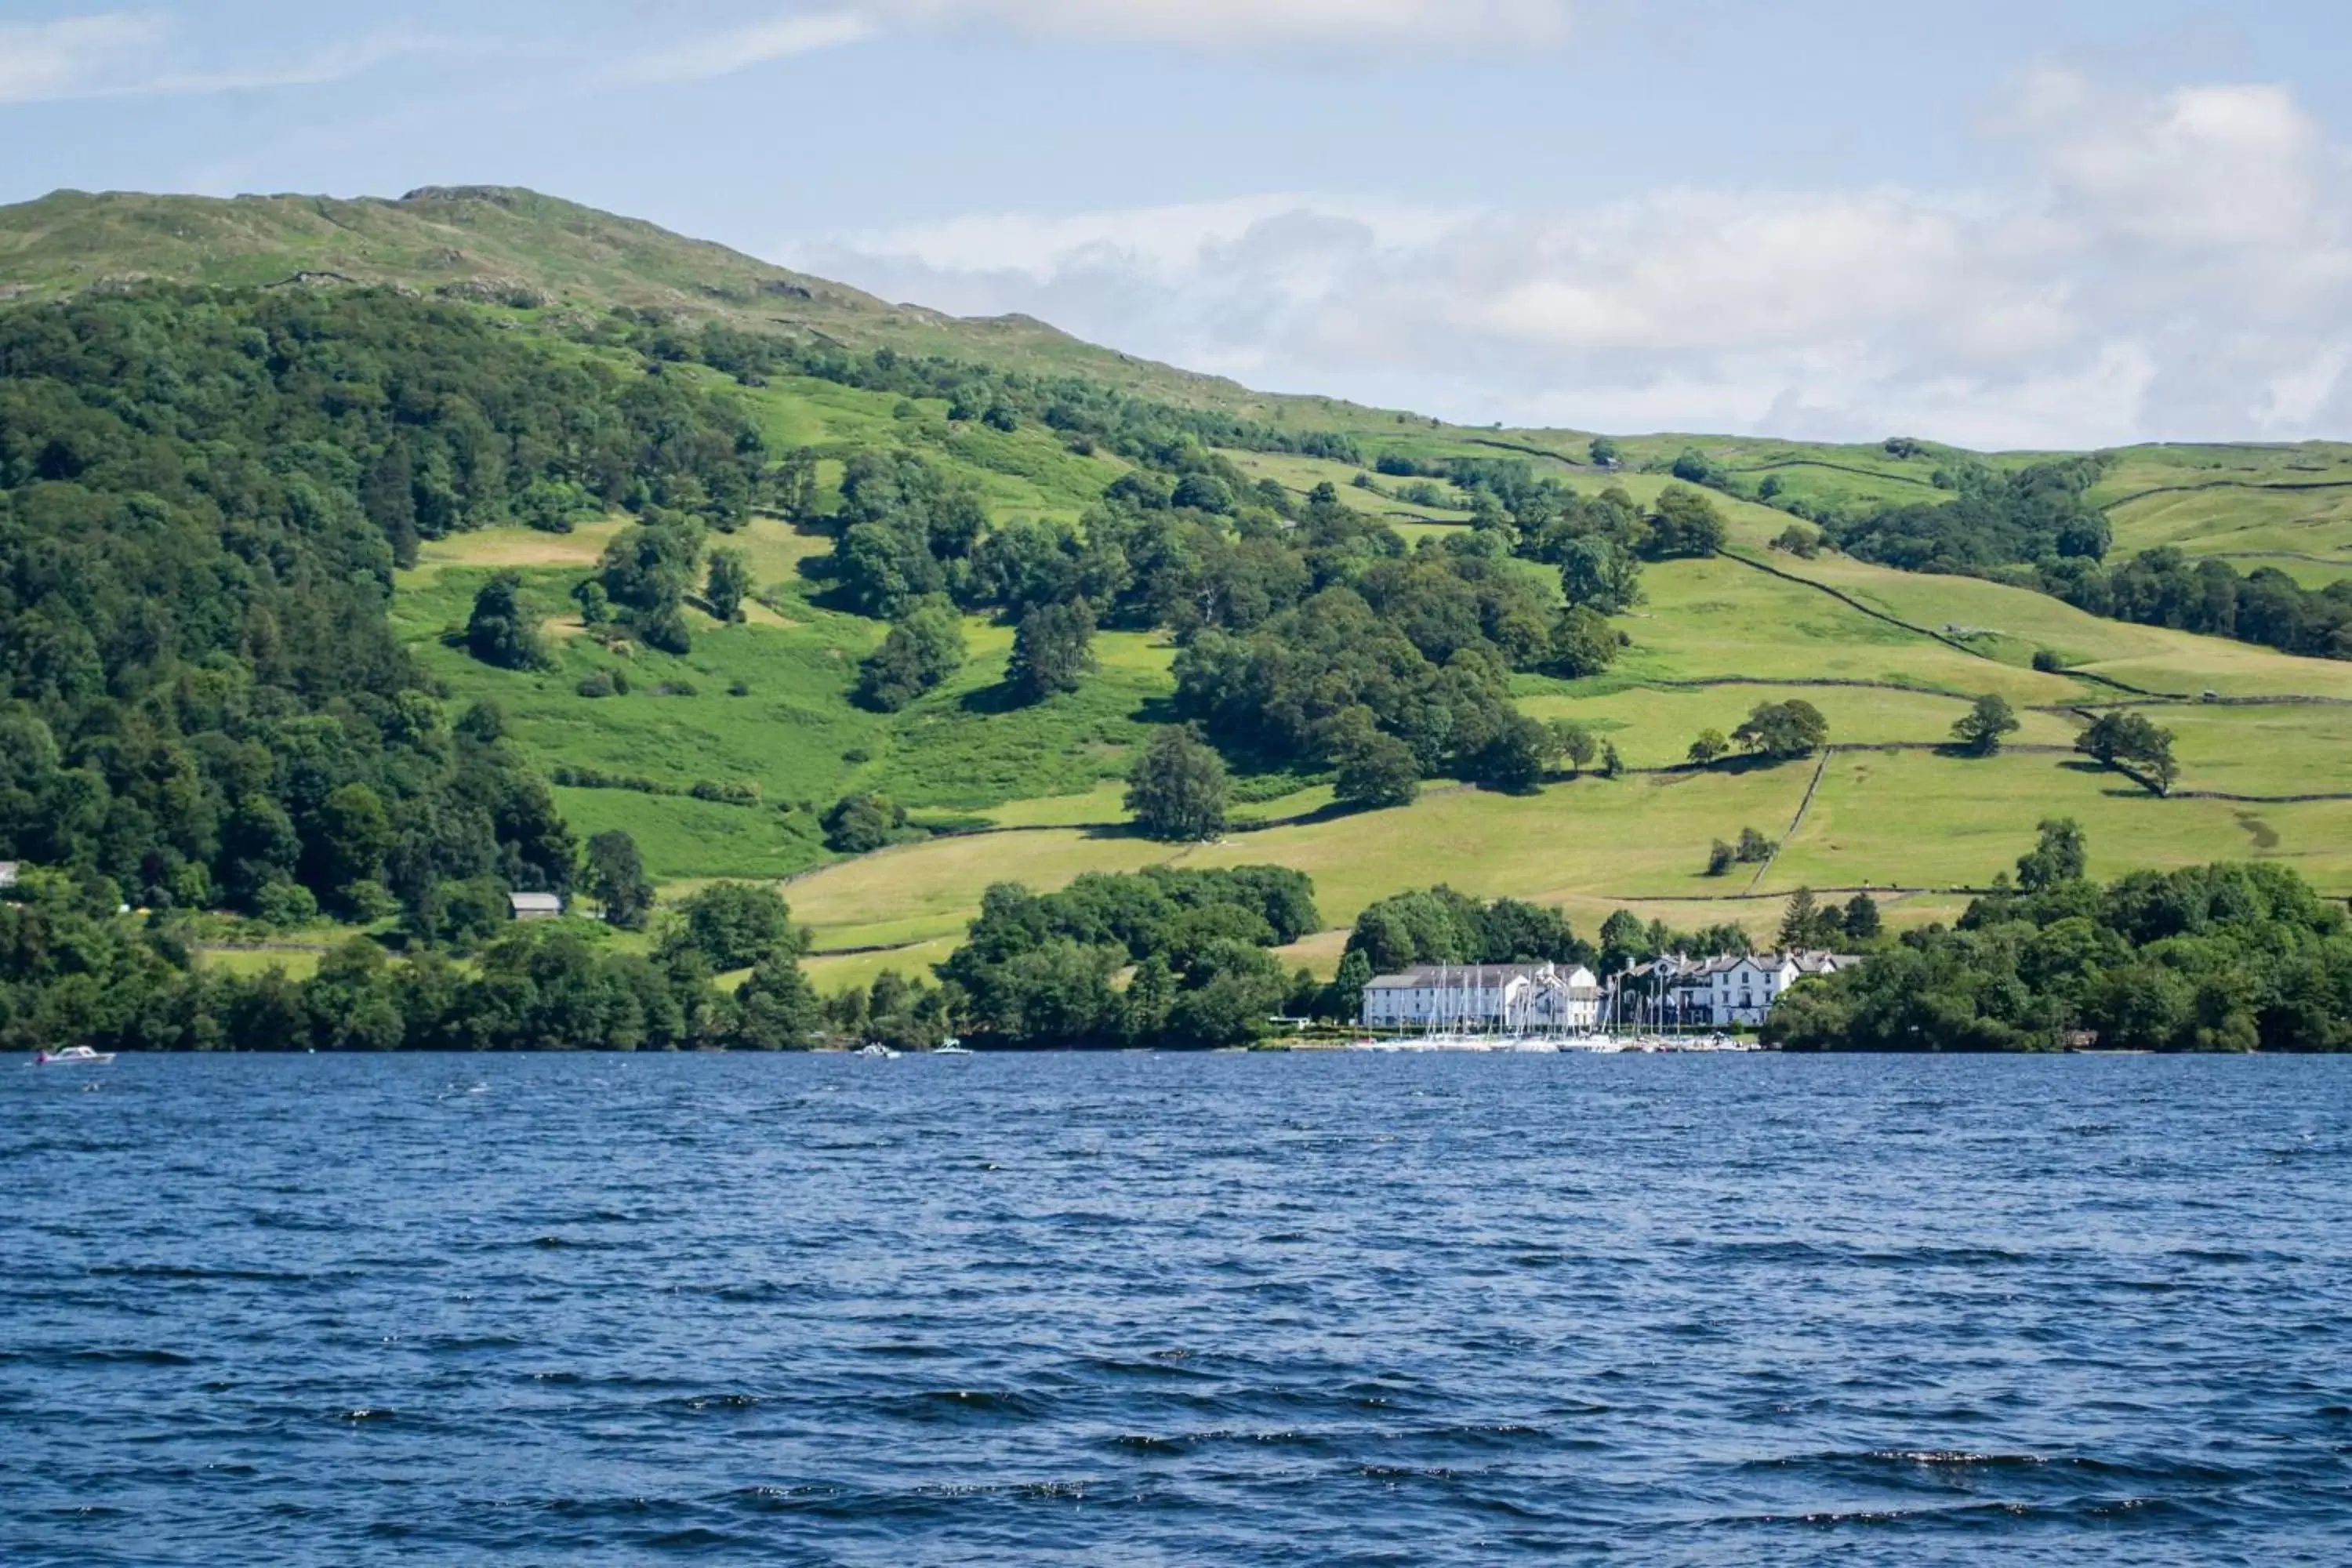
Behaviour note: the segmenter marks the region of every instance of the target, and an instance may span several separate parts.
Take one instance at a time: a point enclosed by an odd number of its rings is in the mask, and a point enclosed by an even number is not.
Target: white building
[[[1862,962],[1857,956],[1814,951],[1692,959],[1671,954],[1622,974],[1613,984],[1613,1016],[1619,1024],[1715,1028],[1760,1026],[1780,996],[1799,979],[1836,973]]]
[[[1435,1031],[1461,1029],[1503,1033],[1529,1032],[1581,1034],[1599,1026],[1601,992],[1595,975],[1582,965],[1428,965],[1373,979],[1363,993],[1361,1022],[1367,1028]]]
[[[19,861],[0,861],[0,889],[7,889],[16,888],[19,879]]]
[[[558,894],[541,892],[517,892],[509,894],[510,911],[513,919],[523,921],[551,920],[562,916],[564,911],[564,902]]]

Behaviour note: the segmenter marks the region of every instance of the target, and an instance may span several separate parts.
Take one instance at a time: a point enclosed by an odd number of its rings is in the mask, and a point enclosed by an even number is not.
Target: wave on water
[[[118,1063],[109,1095],[0,1097],[0,1175],[13,1197],[0,1262],[0,1451],[18,1456],[0,1527],[4,1563],[661,1562],[1396,1563],[1835,1562],[1842,1568],[2325,1563],[2352,1532],[2352,1260],[2341,1217],[2352,1180],[2352,1074],[2334,1059],[2149,1062],[2129,1098],[2098,1061],[1727,1060],[992,1057],[983,1071],[872,1073],[815,1057],[142,1058]]]

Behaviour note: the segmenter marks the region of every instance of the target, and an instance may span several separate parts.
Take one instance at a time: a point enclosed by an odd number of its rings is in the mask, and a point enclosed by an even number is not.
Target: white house
[[[16,860],[0,861],[0,889],[13,889],[18,884],[20,863]]]
[[[511,916],[518,921],[544,921],[560,917],[564,911],[563,900],[558,894],[541,892],[515,892],[509,895]]]
[[[1584,966],[1538,965],[1427,965],[1372,979],[1363,993],[1361,1022],[1367,1028],[1433,1030],[1467,1029],[1506,1032],[1585,1033],[1598,1026],[1601,994],[1596,977]]]
[[[1615,982],[1613,1016],[1621,1023],[1717,1028],[1760,1026],[1780,996],[1800,978],[1837,973],[1862,961],[1857,956],[1816,951],[1690,959],[1672,954],[1627,972]]]

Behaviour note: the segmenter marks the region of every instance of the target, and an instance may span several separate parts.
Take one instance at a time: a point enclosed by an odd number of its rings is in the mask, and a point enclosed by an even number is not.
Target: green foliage
[[[1150,837],[1174,841],[1203,841],[1217,838],[1224,830],[1229,792],[1228,775],[1222,759],[1187,727],[1169,727],[1156,733],[1131,772],[1125,804],[1139,829]]]
[[[1730,742],[1719,729],[1709,728],[1702,731],[1688,748],[1687,757],[1691,763],[1703,767],[1707,766],[1727,754],[1730,749]]]
[[[1737,862],[1738,853],[1733,846],[1721,839],[1716,839],[1711,845],[1705,873],[1711,878],[1727,875]]]
[[[1954,743],[1975,756],[1990,756],[1998,752],[2005,737],[2021,727],[2008,700],[1997,693],[1989,693],[1976,698],[1969,711],[1953,724],[1951,734]]]
[[[1153,868],[1136,875],[1087,874],[1057,894],[1038,896],[1013,883],[989,888],[965,942],[938,970],[961,989],[973,1031],[1010,1046],[1051,1047],[1144,1043],[1203,1047],[1240,1043],[1256,1037],[1288,994],[1288,983],[1267,947],[1292,941],[1320,925],[1307,878],[1293,870],[1247,866],[1224,872]],[[1135,973],[1124,994],[1114,984],[1120,971],[1132,963]]]
[[[543,668],[551,662],[546,647],[529,615],[520,603],[520,576],[518,573],[505,572],[494,575],[476,595],[466,632],[467,647],[478,660],[500,668],[519,670]]]
[[[2174,732],[2156,725],[2139,712],[2116,709],[2100,716],[2076,740],[2075,750],[2135,778],[2158,796],[2168,794],[2179,773],[2173,752]]]
[[[2340,905],[2320,898],[2290,868],[2261,862],[2133,874],[2105,887],[2062,877],[2035,893],[1978,900],[1956,929],[1915,932],[1861,967],[1791,988],[1773,1012],[1766,1037],[1797,1049],[1951,1050],[2055,1050],[2081,1034],[2109,1049],[2315,1051],[2352,1049],[2352,942]]]
[[[2028,893],[2040,893],[2084,877],[2087,860],[2085,836],[2079,823],[2071,818],[2044,819],[2039,826],[2036,847],[2017,861],[2018,886]]]
[[[1800,698],[1756,706],[1746,720],[1732,731],[1731,739],[1752,752],[1772,761],[1793,760],[1810,755],[1827,742],[1827,721],[1816,707]]]
[[[698,957],[710,971],[724,972],[752,966],[772,957],[797,959],[805,950],[805,933],[791,925],[789,906],[772,888],[742,882],[717,882],[682,900],[665,920],[657,953],[665,962],[688,956]]]
[[[907,810],[881,794],[863,793],[843,798],[827,810],[821,820],[827,847],[843,854],[865,854],[903,838],[908,825]]]
[[[878,649],[861,663],[856,697],[861,703],[880,712],[895,712],[951,678],[964,665],[966,647],[960,617],[944,599],[929,599],[914,605],[894,625]]]
[[[723,622],[739,622],[743,619],[742,605],[753,585],[747,556],[740,548],[724,547],[709,552],[704,597],[714,617]]]
[[[1740,832],[1737,847],[1737,858],[1743,863],[1760,864],[1772,858],[1778,849],[1778,843],[1752,826],[1745,826]]]
[[[1584,724],[1564,720],[1552,721],[1550,727],[1558,746],[1558,753],[1568,761],[1573,771],[1579,773],[1592,763],[1600,752],[1601,742],[1594,731]]]
[[[1604,468],[1614,468],[1622,459],[1622,452],[1618,443],[1606,436],[1594,437],[1588,445],[1589,460],[1594,465]]]
[[[1374,902],[1360,914],[1349,935],[1346,953],[1363,955],[1370,975],[1400,972],[1417,965],[1442,963],[1592,963],[1592,948],[1577,937],[1562,911],[1507,898],[1485,903],[1442,886],[1428,890],[1402,893]]]
[[[1550,669],[1566,679],[1577,679],[1601,674],[1614,662],[1621,646],[1618,633],[1601,615],[1584,605],[1573,605],[1561,611],[1554,622],[1550,637]]]
[[[1788,902],[1777,935],[1777,948],[1783,952],[1833,948],[1846,934],[1844,913],[1833,906],[1822,906],[1810,888],[1800,887]]]
[[[1771,548],[1790,553],[1805,560],[1814,560],[1819,554],[1822,541],[1820,532],[1801,523],[1791,523],[1772,540]]]
[[[821,1040],[822,1015],[817,997],[792,952],[777,946],[758,959],[751,974],[733,997],[723,1040],[734,1048],[772,1051],[812,1049]]]
[[[1670,485],[1661,491],[1653,509],[1647,550],[1656,559],[1712,556],[1721,550],[1728,531],[1720,510],[1705,493],[1678,485]]]
[[[1644,596],[1641,583],[1642,562],[1633,552],[1603,533],[1568,538],[1557,551],[1564,595],[1570,606],[1584,607],[1603,616],[1618,614],[1643,602]]]
[[[1338,802],[1362,810],[1410,805],[1419,794],[1420,765],[1411,747],[1396,737],[1380,731],[1372,722],[1369,710],[1349,710],[1361,720],[1331,744],[1332,758],[1338,768],[1333,795]]]
[[[639,930],[645,926],[656,901],[656,889],[646,874],[635,840],[625,830],[610,830],[593,835],[587,843],[583,889],[601,904],[606,921],[624,930]]]
[[[1035,703],[1058,694],[1076,689],[1085,673],[1096,667],[1092,646],[1095,629],[1094,611],[1083,599],[1044,605],[1030,611],[1019,623],[1006,677],[1006,686],[1019,703]]]

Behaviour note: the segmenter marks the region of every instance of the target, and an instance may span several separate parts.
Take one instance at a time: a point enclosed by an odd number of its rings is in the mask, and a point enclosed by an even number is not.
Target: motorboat
[[[44,1049],[37,1052],[29,1065],[86,1066],[109,1064],[115,1060],[115,1053],[97,1051],[84,1044],[64,1047],[54,1052]]]
[[[935,1047],[930,1054],[964,1055],[977,1054],[961,1044],[958,1037],[949,1037]]]
[[[897,1058],[902,1053],[879,1042],[868,1041],[855,1053],[858,1057],[882,1058]]]

